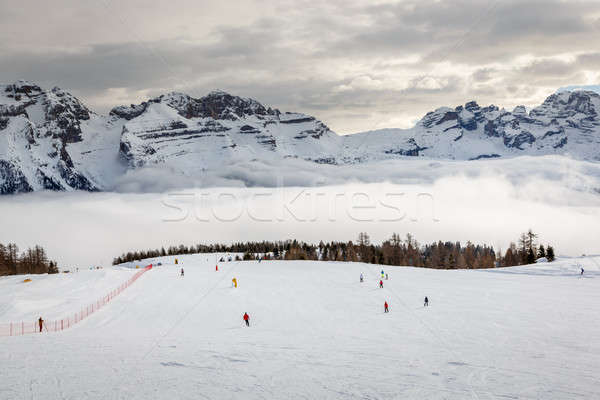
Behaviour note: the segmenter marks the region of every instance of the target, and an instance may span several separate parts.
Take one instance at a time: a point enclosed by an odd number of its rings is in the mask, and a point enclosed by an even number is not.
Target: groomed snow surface
[[[174,257],[162,258],[163,266],[153,268],[109,304],[74,327],[62,332],[0,338],[0,399],[507,399],[600,399],[600,317],[600,257],[564,258],[553,263],[494,270],[433,270],[402,267],[382,267],[389,276],[382,290],[378,287],[381,265],[302,261],[225,262],[215,272],[215,255],[179,256],[180,265],[173,265]],[[135,269],[110,268],[51,276],[34,276],[30,284],[23,284],[21,277],[0,278],[0,322],[30,317],[38,310],[50,318],[54,310],[73,311],[97,297],[96,289],[112,280],[117,284],[128,279]],[[242,325],[244,311],[250,313],[250,329]],[[390,314],[383,313],[384,300],[390,304]],[[425,295],[430,298],[430,307],[422,307]],[[237,278],[238,289],[232,288],[231,278]],[[365,276],[365,283],[358,282],[361,271]],[[580,277],[579,264],[587,271]],[[186,276],[178,274],[183,265]]]
[[[75,273],[48,275],[20,275],[4,277],[0,277],[0,324],[10,322],[35,321],[41,316],[47,320],[60,319],[71,315],[104,296],[134,275],[138,270],[134,268],[115,267],[89,270],[81,269]],[[33,282],[23,282],[30,278]]]

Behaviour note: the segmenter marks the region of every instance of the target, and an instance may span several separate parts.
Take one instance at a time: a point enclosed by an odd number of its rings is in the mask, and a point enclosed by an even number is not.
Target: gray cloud
[[[526,0],[522,1],[407,1],[401,2],[333,1],[322,4],[306,1],[247,1],[233,7],[229,4],[204,4],[181,0],[170,2],[168,6],[137,1],[120,4],[109,1],[90,3],[65,0],[56,4],[26,4],[19,8],[0,3],[0,81],[9,82],[23,77],[50,86],[58,85],[70,91],[102,113],[118,103],[138,102],[166,91],[181,90],[198,97],[217,87],[282,109],[311,113],[322,119],[335,130],[342,133],[385,127],[406,126],[436,106],[461,104],[476,97],[481,104],[490,103],[511,107],[519,103],[535,105],[561,85],[598,83],[589,79],[599,79],[600,53],[595,53],[595,44],[600,41],[600,4],[595,1]]]

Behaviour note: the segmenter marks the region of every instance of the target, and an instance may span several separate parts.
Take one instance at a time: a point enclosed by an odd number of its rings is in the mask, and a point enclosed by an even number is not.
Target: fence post
[[[11,321],[10,326],[10,336],[12,336],[13,330],[13,324]]]

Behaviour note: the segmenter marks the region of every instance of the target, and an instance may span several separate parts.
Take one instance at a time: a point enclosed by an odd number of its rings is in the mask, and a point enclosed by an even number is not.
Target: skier
[[[429,301],[427,295],[424,300],[424,307],[427,306],[428,306]]]
[[[384,276],[384,271],[382,268],[381,273],[381,277],[383,280]]]
[[[237,288],[237,279],[234,277],[232,280],[232,287]]]
[[[362,283],[364,280],[363,274],[361,272],[360,277],[360,282]]]
[[[41,334],[43,327],[44,321],[41,316],[38,321],[39,327],[39,331]]]
[[[388,280],[389,278],[387,272],[385,275],[385,279]]]
[[[184,270],[185,269],[181,268],[180,276],[182,276],[183,278],[184,274]]]
[[[216,265],[215,270],[216,271],[218,271],[218,265]]]
[[[585,269],[581,268],[581,277],[584,273],[584,270]]]
[[[387,301],[384,303],[384,312],[387,313],[389,312],[388,304]]]
[[[247,327],[251,326],[249,324],[249,315],[246,313],[244,313],[243,319],[245,322]]]
[[[383,282],[381,279],[379,284],[380,286],[380,288],[383,288]]]

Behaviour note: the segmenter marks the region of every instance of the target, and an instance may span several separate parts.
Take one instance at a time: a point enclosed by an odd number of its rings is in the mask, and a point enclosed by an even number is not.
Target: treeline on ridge
[[[404,240],[397,234],[380,244],[373,244],[365,231],[360,233],[356,242],[323,242],[312,244],[296,240],[249,242],[239,242],[228,245],[222,244],[200,244],[189,246],[182,245],[152,250],[129,252],[113,259],[113,265],[155,257],[184,254],[211,253],[244,253],[244,261],[261,257],[269,259],[338,261],[351,261],[387,265],[409,266],[442,269],[470,269],[489,268],[529,264],[541,257],[554,261],[554,250],[552,246],[537,245],[536,241],[537,235],[530,230],[521,235],[518,244],[511,243],[504,255],[496,252],[492,247],[468,242],[464,245],[459,242],[440,241],[422,246],[409,233]]]
[[[5,245],[0,242],[0,276],[6,275],[29,274],[59,273],[57,263],[48,259],[46,252],[41,246],[35,246],[20,253],[17,245],[12,243]]]

